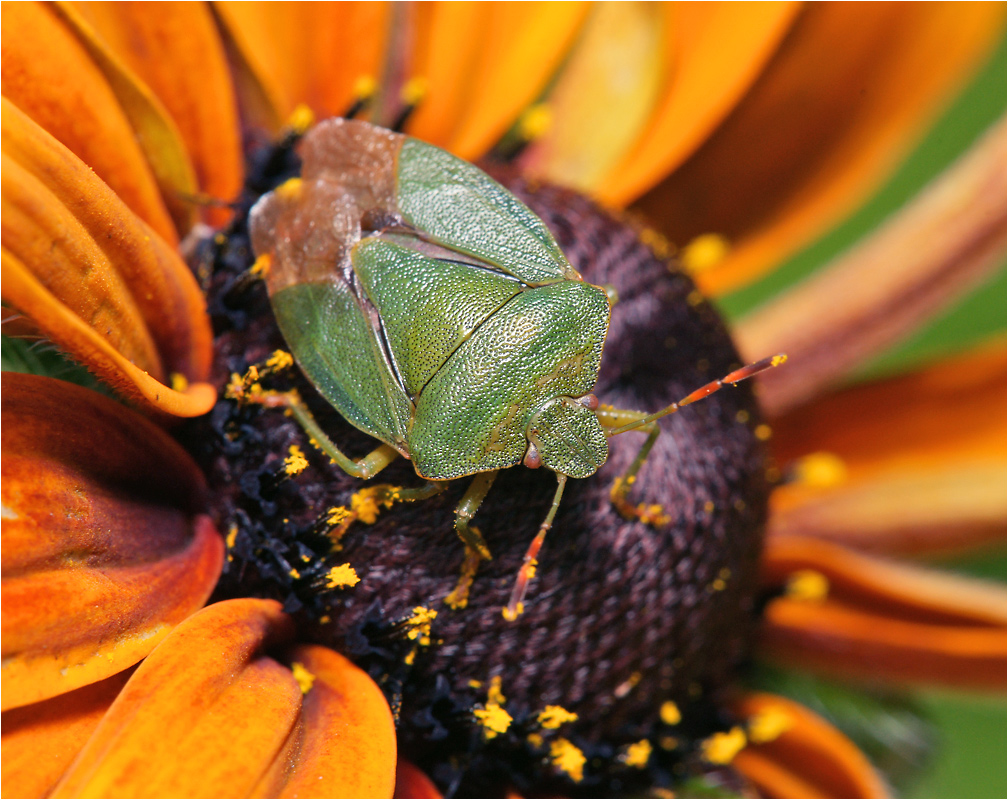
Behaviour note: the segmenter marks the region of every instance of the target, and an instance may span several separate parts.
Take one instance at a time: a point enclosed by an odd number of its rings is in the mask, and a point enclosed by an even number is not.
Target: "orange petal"
[[[310,688],[300,686],[292,670],[267,655],[289,643],[294,631],[293,622],[274,601],[240,599],[211,605],[177,627],[136,671],[52,796],[271,796],[309,790],[313,796],[380,796],[391,793],[395,764],[395,743],[390,710],[371,679],[336,654],[319,647],[297,648],[291,655],[299,660],[302,680],[306,669],[316,677]]]
[[[731,765],[748,778],[764,797],[792,798],[811,797],[835,797],[870,798],[890,796],[888,789],[863,753],[843,734],[823,719],[806,708],[785,698],[767,694],[750,694],[738,699],[733,709],[738,716],[752,720],[771,714],[784,730],[779,735],[763,743],[751,743],[734,757]]]
[[[1002,343],[972,354],[944,362],[919,373],[848,389],[796,409],[774,423],[773,447],[779,461],[786,464],[806,453],[827,453],[842,465],[843,476],[826,486],[800,480],[778,488],[773,494],[769,533],[800,533],[837,541],[865,550],[907,554],[958,550],[1004,539],[1008,501],[1006,495],[1005,350]]]
[[[127,670],[100,681],[45,701],[5,711],[2,715],[2,779],[5,797],[43,797],[48,795],[86,743],[131,673]]]
[[[791,576],[809,571],[825,579],[826,597],[804,598],[787,594],[769,603],[760,640],[766,655],[848,678],[877,681],[938,683],[1003,690],[1006,676],[1006,600],[1004,587],[893,563],[809,538],[779,536],[769,540],[764,558],[764,582],[769,586],[780,586]]]
[[[731,110],[756,79],[790,27],[800,7],[798,3],[726,3],[684,3],[671,6],[668,13],[667,49],[669,53],[661,101],[641,136],[595,187],[594,192],[603,202],[622,205],[637,197],[674,169],[700,145]]]
[[[605,3],[594,6],[546,101],[553,121],[546,134],[528,147],[521,160],[524,169],[539,177],[586,192],[596,186],[639,138],[659,99],[663,80],[676,54],[671,52],[667,39],[673,13],[670,7],[659,4]]]
[[[397,765],[394,798],[439,798],[443,796],[428,776],[412,763],[403,759],[399,759]]]
[[[640,206],[674,242],[683,244],[704,233],[720,233],[735,246],[720,267],[698,276],[703,290],[717,295],[750,281],[848,214],[891,173],[1003,32],[1003,7],[996,4],[908,4],[859,6],[826,3],[806,5],[760,79],[708,141],[670,177],[642,200]]]
[[[1005,125],[1003,119],[922,193],[871,236],[802,283],[742,320],[735,332],[742,356],[787,351],[792,367],[765,375],[761,399],[769,413],[780,413],[835,382],[857,364],[900,339],[931,316],[971,290],[1003,262],[1005,243],[1006,185]]]
[[[362,77],[380,78],[391,13],[388,3],[225,2],[216,5],[215,10],[248,74],[255,77],[261,89],[258,96],[268,98],[280,119],[286,119],[298,103],[308,104],[320,117],[343,114],[354,100],[354,84]]]
[[[338,653],[320,646],[302,645],[285,654],[285,662],[299,664],[316,679],[305,696],[302,714],[304,737],[300,745],[296,765],[276,793],[280,797],[303,797],[320,794],[319,775],[326,776],[327,787],[339,787],[340,797],[391,797],[395,785],[396,767],[396,737],[393,717],[383,694],[369,676]]]
[[[160,8],[156,14],[143,4],[89,2],[77,4],[75,8],[94,28],[103,42],[156,96],[171,115],[192,158],[200,189],[211,197],[223,201],[232,201],[241,189],[243,166],[236,100],[222,43],[210,9],[202,3],[173,3]],[[227,213],[217,213],[213,222],[221,224]]]
[[[589,9],[588,3],[493,3],[484,12],[487,16],[476,31],[453,28],[456,36],[477,38],[479,42],[474,61],[470,62],[456,79],[464,83],[457,90],[461,99],[461,114],[446,146],[461,157],[472,159],[482,155],[500,139],[524,109],[538,98],[565,58],[581,29]],[[430,64],[446,57],[443,53],[431,50],[427,60]],[[432,97],[439,91],[432,81],[439,76],[432,66],[430,76]],[[418,127],[422,120],[418,111]]]
[[[177,242],[174,224],[162,200],[156,180],[136,140],[131,126],[104,76],[75,37],[56,17],[53,9],[33,2],[3,5],[2,44],[3,94],[43,128],[48,131],[95,171],[128,206],[168,243],[173,245]]]
[[[32,318],[47,335],[114,385],[126,388],[131,397],[146,392],[152,405],[170,413],[204,414],[214,403],[214,389],[195,382],[187,394],[171,391],[160,383],[176,373],[190,382],[206,379],[212,357],[212,335],[202,295],[189,269],[175,251],[144,225],[84,164],[7,101],[3,101],[3,195],[4,299]],[[103,357],[105,373],[93,357]]]
[[[116,54],[112,52],[90,24],[69,4],[60,1],[52,7],[62,21],[74,34],[104,75],[135,132],[137,141],[144,153],[160,189],[162,198],[179,231],[188,231],[196,220],[196,207],[193,198],[198,191],[196,174],[177,127],[160,101],[151,91]]]
[[[198,514],[204,488],[201,473],[185,452],[158,427],[114,401],[77,386],[50,379],[7,373],[3,376],[2,492],[3,496],[3,708],[21,706],[61,694],[121,671],[145,656],[178,623],[202,605],[212,590],[222,567],[223,544],[208,518]]]

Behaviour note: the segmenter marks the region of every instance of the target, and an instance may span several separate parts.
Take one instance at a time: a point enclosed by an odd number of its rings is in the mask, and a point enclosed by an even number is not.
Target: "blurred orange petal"
[[[158,8],[156,14],[146,4],[87,2],[75,4],[73,8],[93,26],[101,40],[154,94],[170,114],[192,159],[200,190],[218,200],[230,201],[236,197],[242,185],[243,163],[236,100],[223,45],[210,9],[202,3],[170,3]],[[214,221],[220,224],[224,214],[216,214]]]
[[[731,110],[756,79],[790,27],[800,7],[799,3],[681,3],[670,6],[666,14],[666,72],[661,101],[640,138],[626,151],[618,164],[593,186],[593,193],[604,202],[621,205],[637,197],[671,172],[698,147]]]
[[[403,759],[399,759],[397,764],[396,773],[395,798],[439,798],[443,796],[428,776],[412,763]]]
[[[4,95],[81,159],[142,219],[169,244],[176,245],[177,239],[174,224],[162,200],[157,182],[135,137],[133,128],[103,74],[73,34],[58,18],[54,9],[40,4],[26,2],[2,5],[2,66]]]
[[[717,268],[697,276],[703,291],[718,295],[751,281],[849,213],[888,176],[1004,31],[1002,4],[870,4],[823,3],[806,5],[764,72],[725,121],[690,159],[641,201],[640,206],[676,244],[683,244],[702,234],[717,233],[727,238],[735,248]]]
[[[667,42],[674,12],[666,5],[628,2],[596,4],[546,99],[552,121],[545,135],[531,143],[521,158],[523,170],[544,179],[583,191],[591,190],[637,140],[651,117],[660,97],[663,79],[676,55]]]
[[[764,583],[778,588],[797,575],[813,574],[825,579],[823,596],[799,597],[792,592],[769,602],[759,643],[767,655],[806,667],[861,680],[903,682],[911,681],[1003,690],[1006,676],[1006,599],[1004,586],[895,563],[806,537],[780,536],[769,539],[764,557]]]
[[[751,743],[735,756],[732,766],[748,778],[764,797],[792,798],[813,797],[873,798],[890,796],[887,787],[864,755],[849,739],[822,718],[800,705],[785,698],[767,694],[749,694],[738,699],[733,709],[738,716],[751,720],[772,715],[783,730],[779,735],[765,742]]]
[[[538,98],[565,58],[580,32],[589,8],[588,3],[574,2],[568,3],[548,2],[544,3],[493,3],[483,12],[486,16],[479,21],[478,45],[472,60],[455,80],[463,82],[456,91],[461,112],[451,135],[444,146],[464,158],[475,159],[490,149],[516,121],[524,109]],[[438,63],[444,55],[431,49],[427,57],[427,63]],[[457,23],[453,28],[459,37],[473,36],[473,30],[465,31]],[[436,79],[442,73],[432,67],[429,81]],[[446,25],[458,22],[449,16]],[[432,94],[438,90],[432,83]],[[422,119],[418,111],[418,126]]]
[[[258,98],[265,98],[273,105],[276,118],[284,121],[299,103],[307,103],[320,117],[343,114],[353,102],[355,84],[362,77],[380,79],[392,12],[388,3],[222,2],[214,7],[242,63],[241,68],[259,83]],[[239,89],[249,90],[248,84],[239,81]]]
[[[208,518],[199,514],[204,490],[202,475],[186,453],[158,427],[114,401],[80,387],[52,379],[8,373],[3,374],[2,477],[3,511],[3,708],[19,706],[52,697],[114,674],[140,660],[179,622],[202,605],[214,587],[222,566],[223,544]]]
[[[180,624],[136,670],[52,796],[278,796],[309,785],[313,796],[389,796],[393,787],[395,748],[391,714],[380,693],[368,677],[340,657],[322,648],[294,651],[307,660],[303,668],[318,670],[315,683],[304,693],[290,668],[268,655],[289,642],[294,633],[293,622],[274,601],[241,598],[212,605]],[[371,780],[380,773],[385,780]]]
[[[783,350],[789,354],[790,368],[772,371],[761,380],[763,408],[776,415],[821,391],[867,358],[895,342],[974,287],[1002,264],[1005,244],[1006,186],[1005,123],[1000,121],[925,190],[872,235],[802,283],[777,297],[735,326],[736,339],[743,357]]]
[[[41,702],[4,711],[2,715],[2,780],[5,797],[43,797],[48,795],[86,743],[131,673],[127,670],[95,683]]]
[[[6,100],[3,104],[3,299],[27,315],[50,337],[109,383],[165,412],[190,415],[204,413],[213,405],[215,394],[211,386],[197,383],[208,375],[212,353],[212,336],[202,296],[189,269],[174,250],[141,222],[90,169]],[[173,391],[164,385],[176,374],[192,384],[187,393]]]
[[[834,540],[863,550],[907,554],[960,550],[983,543],[1004,542],[1008,496],[1006,489],[1005,350],[1001,343],[966,356],[946,361],[914,374],[846,389],[796,409],[774,423],[773,449],[784,465],[808,453],[837,459],[844,475],[836,482],[822,486],[799,480],[776,489],[772,497],[769,534],[798,533]]]

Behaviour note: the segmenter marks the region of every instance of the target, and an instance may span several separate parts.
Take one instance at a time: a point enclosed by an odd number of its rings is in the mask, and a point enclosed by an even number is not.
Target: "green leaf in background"
[[[3,335],[0,338],[0,364],[2,371],[16,372],[55,378],[74,383],[110,396],[115,397],[111,390],[101,383],[82,366],[68,357],[47,340],[33,340]]]

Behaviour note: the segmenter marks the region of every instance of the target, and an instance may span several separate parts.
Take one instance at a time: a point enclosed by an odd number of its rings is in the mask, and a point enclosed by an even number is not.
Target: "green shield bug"
[[[600,407],[592,391],[597,379],[610,316],[610,299],[604,289],[585,282],[569,263],[542,221],[514,196],[476,167],[421,141],[359,121],[332,119],[318,124],[302,141],[302,175],[261,198],[250,214],[251,235],[279,327],[301,369],[320,393],[350,423],[382,443],[358,461],[349,458],[327,437],[298,398],[291,394],[262,399],[268,405],[286,405],[319,448],[347,473],[367,480],[401,455],[427,483],[416,489],[389,488],[389,501],[418,499],[440,492],[449,480],[474,476],[455,513],[455,529],[472,553],[489,559],[489,550],[471,520],[499,470],[522,464],[531,468],[548,467],[559,481],[550,510],[528,550],[504,616],[518,615],[538,552],[559,505],[567,478],[591,477],[608,458],[608,437],[636,429],[649,434],[634,462],[613,488],[612,500],[622,514],[642,514],[626,501],[626,491],[658,436],[656,420],[731,383],[742,380],[784,360],[778,355],[737,370],[654,413]]]

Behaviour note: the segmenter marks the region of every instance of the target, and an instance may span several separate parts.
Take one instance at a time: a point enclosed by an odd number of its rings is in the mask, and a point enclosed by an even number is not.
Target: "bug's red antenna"
[[[643,417],[620,427],[607,431],[608,436],[613,436],[643,427],[660,418],[676,412],[681,408],[704,398],[718,391],[726,385],[734,385],[769,369],[783,364],[787,359],[786,354],[777,354],[745,366],[732,372],[717,380],[712,381],[695,390],[683,398],[658,411]]]

